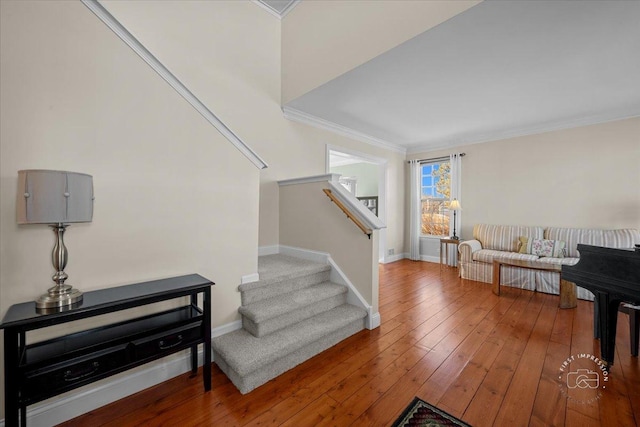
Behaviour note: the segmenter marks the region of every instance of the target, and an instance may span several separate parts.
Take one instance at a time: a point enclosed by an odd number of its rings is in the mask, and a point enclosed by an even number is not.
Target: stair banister
[[[386,228],[385,224],[365,206],[351,193],[345,189],[342,185],[334,181],[329,181],[328,184],[330,192],[333,197],[330,197],[339,201],[343,207],[339,207],[344,210],[346,209],[349,213],[344,213],[354,221],[364,233],[370,235],[371,231]],[[363,227],[357,224],[361,223]],[[368,233],[365,229],[370,230]],[[353,219],[357,219],[357,222]]]
[[[333,195],[332,191],[328,189],[323,189],[323,192],[343,211],[349,219],[350,219],[371,239],[372,230],[364,226],[361,221],[358,220],[345,205],[340,202],[337,197]]]

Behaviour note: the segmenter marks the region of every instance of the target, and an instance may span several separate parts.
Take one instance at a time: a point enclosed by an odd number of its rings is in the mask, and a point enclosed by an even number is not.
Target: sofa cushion
[[[544,238],[543,233],[543,227],[516,226],[500,225],[476,224],[473,231],[474,238],[482,243],[483,249],[513,252],[517,252],[518,248],[519,236],[540,239]]]
[[[487,263],[492,263],[494,259],[498,258],[502,258],[534,261],[538,259],[538,256],[533,255],[529,254],[522,254],[515,252],[510,252],[494,250],[486,249],[481,249],[481,250],[473,252],[472,259],[475,261]]]
[[[519,239],[519,253],[524,254],[530,254],[539,256],[560,258],[564,257],[565,249],[565,242],[556,240],[538,239],[532,239],[522,235]]]
[[[630,248],[635,244],[640,242],[640,231],[632,229],[606,230],[550,227],[544,231],[544,238],[554,240],[561,240],[566,242],[567,257],[578,257],[577,244],[583,244],[616,248]]]

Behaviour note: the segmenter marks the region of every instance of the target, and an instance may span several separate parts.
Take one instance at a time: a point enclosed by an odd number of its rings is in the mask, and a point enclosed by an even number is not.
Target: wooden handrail
[[[361,221],[353,215],[349,209],[341,202],[335,197],[330,189],[323,189],[323,192],[343,211],[349,219],[351,219],[361,230],[365,234],[371,239],[372,230],[363,225]]]

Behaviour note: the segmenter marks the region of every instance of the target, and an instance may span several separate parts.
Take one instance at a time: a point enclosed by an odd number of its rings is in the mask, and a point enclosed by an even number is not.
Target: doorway
[[[387,160],[339,147],[327,145],[326,156],[326,173],[336,173],[341,175],[341,183],[367,206],[380,220],[386,224],[386,190]],[[379,237],[379,262],[384,262],[386,251],[386,229],[381,229]]]

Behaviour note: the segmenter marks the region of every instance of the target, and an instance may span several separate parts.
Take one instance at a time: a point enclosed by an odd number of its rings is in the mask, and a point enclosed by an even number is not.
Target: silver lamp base
[[[49,289],[48,293],[40,296],[36,301],[36,309],[42,309],[63,308],[81,302],[83,298],[83,292],[73,288],[69,285],[63,285],[61,286],[55,286]]]

